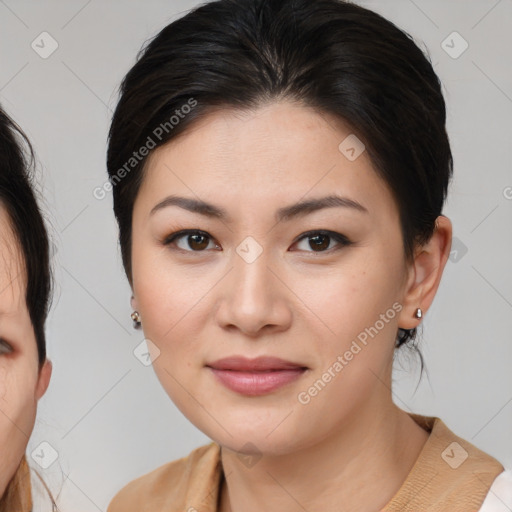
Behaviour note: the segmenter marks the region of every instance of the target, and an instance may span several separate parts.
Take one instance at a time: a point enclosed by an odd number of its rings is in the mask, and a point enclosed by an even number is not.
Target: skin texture
[[[438,217],[436,232],[428,244],[419,248],[413,266],[405,263],[397,207],[385,183],[377,175],[366,152],[351,162],[337,148],[351,131],[344,123],[297,104],[283,102],[264,105],[250,113],[231,110],[214,111],[177,139],[154,151],[147,164],[146,174],[134,206],[132,254],[133,307],[139,311],[145,335],[154,345],[154,370],[170,397],[192,423],[222,446],[222,460],[227,481],[222,490],[221,511],[250,512],[264,510],[334,510],[341,501],[345,510],[379,510],[393,496],[410,469],[429,435],[393,404],[391,396],[391,366],[397,328],[414,328],[421,322],[413,316],[418,306],[426,313],[435,295],[449,252],[452,232],[449,218]],[[231,355],[280,357],[309,368],[299,379],[264,396],[247,397],[226,389],[204,365]],[[298,401],[298,393],[308,390],[366,328],[374,325],[397,302],[402,308],[357,354],[306,406]],[[369,213],[339,207],[327,208],[276,224],[275,210],[301,200],[322,197],[334,193],[361,203]],[[231,220],[211,219],[172,205],[151,214],[153,207],[171,194],[205,200],[228,211]],[[303,233],[321,229],[341,233],[353,243],[344,247],[332,238],[325,239],[325,249],[319,251]],[[254,238],[262,249],[260,257],[248,264],[235,250],[248,235]],[[182,229],[201,229],[211,237],[191,245],[187,235],[166,246],[169,235]],[[255,455],[260,459],[249,467],[236,452]]]
[[[2,462],[0,466],[0,496],[2,496],[10,480],[16,471],[25,452],[29,438],[34,426],[38,401],[47,389],[51,375],[52,366],[48,359],[39,369],[37,344],[25,299],[26,282],[22,256],[12,230],[6,210],[0,206],[0,388],[0,458]]]

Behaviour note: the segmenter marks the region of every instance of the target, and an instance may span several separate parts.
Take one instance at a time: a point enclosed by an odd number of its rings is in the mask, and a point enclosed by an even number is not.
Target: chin
[[[245,454],[258,455],[283,455],[291,453],[299,449],[301,445],[305,444],[297,436],[296,430],[291,431],[282,425],[277,429],[268,425],[261,424],[258,429],[251,425],[241,426],[237,424],[224,423],[223,428],[218,425],[199,423],[195,423],[196,427],[218,444],[232,451]]]

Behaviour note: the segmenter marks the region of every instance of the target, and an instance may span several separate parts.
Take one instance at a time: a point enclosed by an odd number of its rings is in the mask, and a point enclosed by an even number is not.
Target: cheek
[[[153,368],[162,386],[178,408],[188,417],[193,413],[194,403],[187,391],[193,392],[199,384],[196,380],[204,363],[205,349],[213,340],[205,338],[205,329],[211,327],[214,305],[211,301],[215,291],[214,287],[224,273],[218,266],[201,265],[170,263],[164,251],[145,251],[134,244],[133,261],[133,284],[145,337],[158,348],[157,356],[153,362]],[[213,294],[207,294],[210,289]]]
[[[204,306],[208,301],[206,297],[203,303],[202,298],[212,287],[219,278],[218,271],[207,265],[196,266],[190,263],[182,264],[170,261],[165,249],[146,249],[137,246],[134,241],[134,246],[132,262],[133,276],[133,284],[136,297],[138,310],[141,315],[145,336],[158,346],[161,351],[169,349],[178,350],[182,348],[191,350],[193,346],[194,328],[200,329],[201,325],[199,321],[194,321],[200,316],[204,324],[203,314],[208,314]],[[183,339],[183,330],[187,331],[187,338]]]
[[[398,285],[401,275],[398,266],[382,258],[377,253],[354,258],[345,265],[332,268],[329,273],[324,272],[320,275],[296,280],[294,290],[309,307],[313,313],[311,317],[318,324],[326,336],[316,337],[325,348],[326,337],[340,341],[335,347],[340,350],[343,344],[348,344],[359,335],[364,340],[364,333],[377,323],[377,329],[386,333],[394,331],[396,312],[393,306],[400,297]]]
[[[36,412],[37,402],[35,396],[37,374],[33,372],[32,368],[28,368],[10,364],[8,368],[0,367],[0,407],[4,414],[0,418],[3,427],[2,432],[5,430],[5,425],[9,425],[14,429],[18,428],[28,434],[27,429],[32,427]],[[8,418],[7,422],[3,421]]]
[[[13,475],[25,450],[34,425],[36,413],[35,386],[35,378],[27,378],[31,373],[30,368],[14,368],[11,361],[8,366],[0,362],[0,452],[2,456],[2,463],[0,467],[0,491],[4,489],[10,479]]]

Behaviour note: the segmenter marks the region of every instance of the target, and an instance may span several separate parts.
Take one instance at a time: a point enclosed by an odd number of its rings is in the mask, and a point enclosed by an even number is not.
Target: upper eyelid
[[[199,229],[181,229],[172,233],[164,238],[163,242],[166,243],[172,239],[172,241],[183,237],[189,235],[196,234],[200,234],[208,237],[212,240],[215,240],[215,238],[207,232]]]

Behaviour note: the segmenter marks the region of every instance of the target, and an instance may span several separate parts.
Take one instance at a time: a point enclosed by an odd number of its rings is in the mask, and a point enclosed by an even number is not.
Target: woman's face
[[[147,164],[145,177],[134,206],[132,244],[133,306],[139,311],[156,372],[167,393],[189,420],[215,441],[237,451],[249,441],[262,453],[287,453],[313,444],[359,416],[373,413],[390,401],[390,371],[397,327],[411,328],[418,323],[403,312],[406,292],[414,277],[405,262],[397,207],[385,183],[378,178],[367,155],[353,138],[346,139],[351,133],[344,125],[304,107],[285,102],[268,105],[251,114],[229,111],[211,113],[181,137],[154,151]],[[193,212],[168,201],[169,196],[181,196],[193,201],[204,201],[225,212],[223,218],[208,208]],[[215,363],[230,357],[274,357],[289,363],[264,362],[256,369],[231,362]],[[346,200],[320,208],[289,208],[295,204],[335,195]],[[181,230],[201,230],[172,240],[170,236]]]
[[[16,471],[25,451],[35,421],[37,401],[44,393],[48,385],[51,373],[51,364],[47,361],[40,372],[38,364],[38,353],[35,336],[25,299],[26,283],[22,257],[13,233],[6,210],[0,206],[0,461],[0,497],[2,496],[10,480]]]

